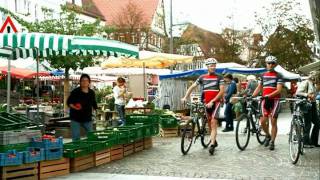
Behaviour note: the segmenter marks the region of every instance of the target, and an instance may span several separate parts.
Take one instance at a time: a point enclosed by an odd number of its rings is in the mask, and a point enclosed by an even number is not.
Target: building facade
[[[80,2],[74,2],[74,4],[84,7],[84,14],[89,14],[93,15],[97,18],[104,19],[106,27],[113,27],[115,30],[105,34],[104,36],[107,38],[112,39],[131,44],[138,46],[142,50],[147,50],[159,52],[162,52],[163,46],[167,35],[165,25],[165,17],[164,4],[163,0],[137,0],[133,1],[127,0],[103,0],[83,0]],[[139,17],[135,20],[129,17],[135,17]]]

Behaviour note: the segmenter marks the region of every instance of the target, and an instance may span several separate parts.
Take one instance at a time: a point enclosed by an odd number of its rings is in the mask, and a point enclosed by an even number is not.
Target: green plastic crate
[[[94,141],[84,140],[81,140],[77,141],[64,144],[63,149],[64,147],[64,151],[63,155],[64,157],[73,158],[84,156],[101,150],[106,149],[106,142],[104,141]]]
[[[87,142],[81,141],[74,141],[76,142],[65,143],[63,146],[63,155],[64,157],[73,158],[84,156],[91,153],[90,143],[89,145]]]
[[[128,126],[118,127],[121,129],[126,129],[130,130],[129,139],[135,141],[135,140],[139,140],[143,138],[144,137],[143,126],[141,125],[126,125]]]
[[[161,116],[160,120],[160,124],[162,128],[174,128],[178,126],[178,121],[175,117],[171,116]]]
[[[6,152],[9,150],[23,151],[28,147],[30,146],[30,143],[21,143],[17,144],[12,144],[4,145],[0,145],[0,151],[1,153]]]
[[[141,126],[142,131],[143,135],[143,137],[149,137],[154,136],[159,134],[159,125],[158,123],[150,124],[136,123],[135,125]]]
[[[111,147],[112,146],[116,144],[117,144],[118,140],[118,133],[114,131],[110,130],[111,131],[107,131],[101,130],[103,131],[97,131],[89,132],[87,135],[88,141],[97,141],[104,142],[105,144],[105,148]]]
[[[137,114],[128,114],[130,115],[126,115],[126,124],[129,125],[134,125],[136,123],[151,124],[155,123],[159,123],[160,117],[159,115],[153,115]]]

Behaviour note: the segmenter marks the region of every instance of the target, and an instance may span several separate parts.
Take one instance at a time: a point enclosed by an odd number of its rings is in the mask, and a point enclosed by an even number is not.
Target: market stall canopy
[[[138,47],[121,42],[94,37],[77,36],[65,35],[54,34],[38,33],[0,33],[0,56],[5,57],[9,59],[14,59],[32,57],[44,57],[62,55],[64,56],[68,54],[73,55],[86,55],[101,56],[99,55],[108,56],[114,56],[139,57]]]
[[[207,68],[201,68],[203,69],[199,69],[182,72],[178,73],[174,73],[165,75],[160,75],[160,81],[161,79],[176,78],[183,78],[193,76],[199,76],[208,73],[208,72]],[[234,67],[237,68],[241,68],[245,67],[245,66],[235,63],[219,63],[216,68],[216,72],[221,74],[222,73],[228,68]]]
[[[21,58],[10,62],[11,66],[17,67],[15,68],[20,68],[27,69],[35,71],[37,70],[37,62],[33,59],[32,58],[22,59]],[[39,63],[39,71],[52,71],[54,68],[51,67],[48,61],[44,60],[40,62]],[[8,64],[8,62],[0,59],[0,67],[3,66],[7,66]]]
[[[236,67],[229,67],[222,65],[225,63],[220,63],[217,65],[216,72],[219,73],[229,73],[248,74],[260,74],[266,71],[266,69],[264,68],[256,68]],[[208,73],[207,69],[196,69],[198,70],[187,71],[180,73],[171,74],[163,75],[160,76],[160,80],[164,79],[173,78],[183,78],[191,76],[197,76]],[[283,77],[286,80],[298,80],[301,78],[299,74],[296,74],[288,71],[283,68],[279,65],[277,67],[276,65],[275,71],[279,72]]]
[[[103,76],[101,77],[108,75],[118,76],[125,75],[141,75],[145,73],[146,74],[160,75],[169,74],[171,70],[167,69],[152,69],[144,68],[146,69],[140,68],[111,68],[103,69],[100,67],[87,67],[82,70],[80,70],[80,69],[73,73],[85,73],[90,75]],[[181,71],[172,71],[175,73],[176,73]]]
[[[107,81],[115,82],[117,78],[118,77],[102,76],[90,76],[91,81],[94,82],[109,82]],[[54,76],[50,75],[52,76],[45,76],[39,77],[40,80],[45,81],[58,81],[66,79],[64,75]],[[81,76],[82,75],[73,74],[69,76],[69,79],[73,81],[79,81]]]
[[[110,68],[129,67],[134,67],[161,68],[166,68],[176,64],[183,63],[192,63],[193,57],[194,56],[188,56],[173,54],[162,53],[147,51],[140,51],[139,54],[139,59],[121,58],[116,59],[114,58],[110,58],[104,62],[100,65],[104,68]]]
[[[302,77],[298,74],[293,73],[286,70],[282,67],[279,65],[275,67],[275,71],[280,72],[278,73],[282,74],[283,78],[286,80],[300,80],[301,78]]]
[[[11,73],[10,71],[11,76],[16,78],[23,79],[34,78],[37,74],[37,72],[29,69],[19,68],[11,67]],[[7,66],[2,66],[1,68],[0,66],[0,70],[2,74],[6,75],[8,73]],[[48,72],[39,72],[39,76],[48,76],[51,74]]]
[[[318,71],[320,71],[320,60],[315,62],[314,62],[299,68],[299,72],[300,71],[306,74],[310,74],[308,73],[315,70]]]

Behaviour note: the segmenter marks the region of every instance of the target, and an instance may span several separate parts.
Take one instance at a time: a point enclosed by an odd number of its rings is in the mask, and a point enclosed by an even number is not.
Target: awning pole
[[[8,65],[7,69],[8,67],[7,74],[7,113],[10,113],[10,95],[11,91],[10,93],[11,87],[11,61],[12,60],[8,59]]]
[[[145,62],[143,62],[143,77],[144,91],[144,97],[145,101],[148,101],[146,94],[147,89],[146,88],[146,84],[145,77],[146,79],[145,74]]]
[[[37,61],[36,66],[37,64],[36,69],[37,67],[36,82],[37,86],[36,90],[37,94],[37,119],[36,117],[37,122],[40,122],[39,109],[39,98],[40,100],[39,95],[39,52],[37,48],[37,56],[36,63]]]

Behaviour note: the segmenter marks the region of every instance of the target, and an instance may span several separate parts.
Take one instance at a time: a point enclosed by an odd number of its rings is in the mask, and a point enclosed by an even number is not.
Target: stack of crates
[[[87,139],[84,140],[81,140],[68,143],[64,144],[63,147],[64,148],[63,155],[65,157],[72,158],[76,158],[84,156],[107,148],[105,147],[110,145],[103,141],[91,141]]]
[[[38,148],[44,148],[45,160],[54,160],[62,158],[63,154],[63,138],[61,137],[57,138],[51,137],[43,137],[39,138],[33,138],[31,142],[31,147]]]
[[[177,128],[178,126],[178,121],[174,116],[170,115],[161,115],[160,118],[160,126],[162,129],[171,128]]]
[[[43,160],[43,153],[39,148],[38,150],[32,149],[28,149],[29,145],[30,147],[30,142],[33,137],[40,137],[41,135],[41,131],[39,130],[31,130],[25,129],[27,130],[18,130],[0,131],[0,162],[1,166],[18,165],[22,164],[23,163],[31,163]]]
[[[8,151],[4,153],[0,153],[0,166],[10,166],[19,165],[23,164],[23,152],[19,152],[15,150],[8,150]]]
[[[159,126],[160,116],[158,115],[154,115],[136,114],[128,114],[130,115],[126,115],[126,124],[129,125],[142,125],[143,127],[143,133],[144,137],[150,137],[156,135],[158,135],[159,131]]]
[[[163,137],[177,137],[179,133],[178,122],[178,121],[174,116],[170,115],[161,115],[160,118],[160,136]]]

